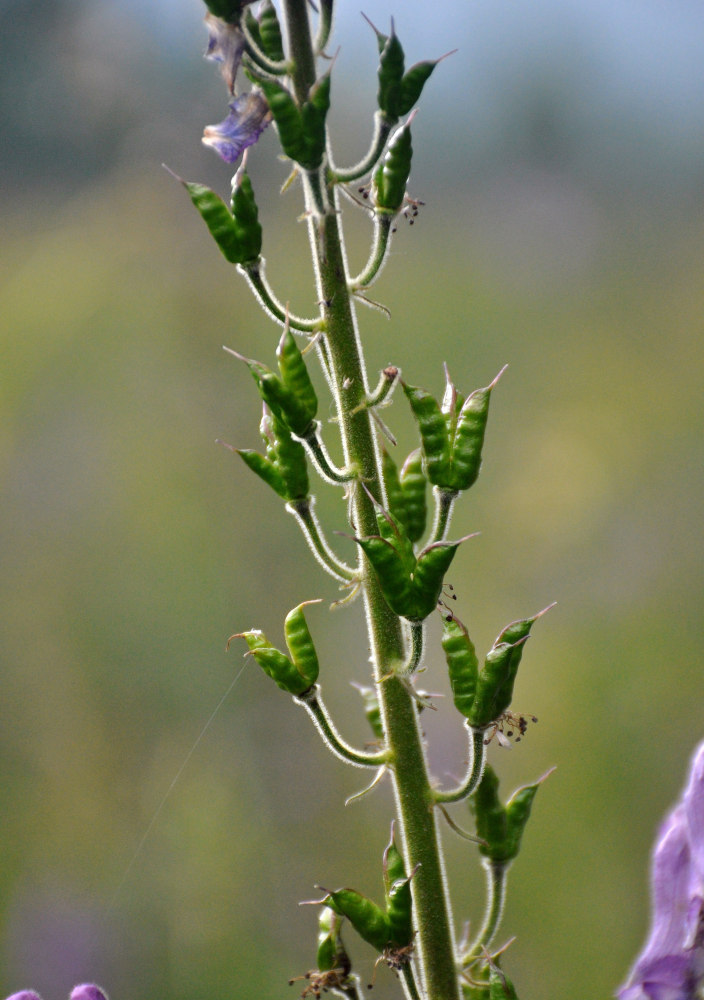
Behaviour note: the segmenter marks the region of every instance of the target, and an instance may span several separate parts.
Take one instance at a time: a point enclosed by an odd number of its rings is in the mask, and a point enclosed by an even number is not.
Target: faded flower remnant
[[[269,123],[271,116],[267,102],[259,91],[254,90],[249,93],[243,94],[229,103],[230,111],[226,119],[217,125],[206,126],[204,133],[202,143],[213,148],[226,163],[235,163],[245,149],[254,144]]]
[[[222,75],[230,93],[234,94],[235,81],[245,44],[244,36],[237,26],[226,22],[210,13],[204,18],[210,35],[204,57],[221,64]]]
[[[661,826],[653,855],[652,872],[652,917],[649,937],[625,984],[617,993],[619,1000],[696,1000],[703,995],[704,979],[704,742],[694,754],[687,785],[680,800]]]

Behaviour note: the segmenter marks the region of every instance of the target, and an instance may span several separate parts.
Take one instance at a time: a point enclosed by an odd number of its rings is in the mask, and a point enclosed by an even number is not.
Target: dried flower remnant
[[[701,997],[704,984],[704,742],[694,754],[687,785],[679,802],[666,818],[659,831],[653,855],[652,870],[652,917],[649,937],[626,982],[617,993],[618,1000],[694,1000]]]
[[[239,68],[245,43],[243,34],[236,25],[228,23],[210,13],[205,16],[205,21],[209,34],[208,42],[205,54],[205,58],[221,64],[221,72],[230,94],[234,94],[235,79]]]
[[[259,91],[254,90],[236,98],[229,104],[230,112],[224,121],[216,125],[210,125],[205,128],[202,141],[206,145],[214,149],[226,163],[235,163],[246,149],[257,141],[260,135],[269,123],[271,116],[267,102]]]

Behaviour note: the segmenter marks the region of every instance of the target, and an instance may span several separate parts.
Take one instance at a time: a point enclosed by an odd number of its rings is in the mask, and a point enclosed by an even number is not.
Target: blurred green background
[[[216,439],[257,448],[258,407],[253,382],[220,345],[271,362],[277,336],[161,164],[227,192],[230,171],[199,143],[202,128],[226,114],[222,83],[201,56],[205,38],[197,0],[4,0],[0,4],[2,132],[1,394],[0,995],[28,986],[55,1000],[79,980],[96,979],[118,1000],[296,996],[285,981],[314,962],[315,912],[297,904],[316,895],[315,885],[350,884],[377,897],[392,805],[388,787],[344,809],[365,776],[328,757],[305,715],[248,664],[195,748],[203,728],[243,664],[239,647],[224,652],[229,633],[260,626],[279,642],[283,615],[303,598],[324,597],[326,604],[310,611],[328,701],[348,739],[367,738],[359,700],[347,683],[368,675],[360,605],[330,615],[335,586],[321,575],[276,499]],[[607,997],[622,979],[647,930],[647,859],[657,822],[679,791],[692,747],[704,734],[701,672],[703,455],[704,62],[699,4],[531,0],[421,3],[372,0],[363,9],[383,29],[392,13],[409,62],[460,48],[431,78],[416,121],[411,193],[427,202],[414,228],[400,225],[391,260],[373,292],[394,315],[360,314],[370,369],[397,362],[409,380],[441,392],[443,359],[462,390],[486,384],[506,361],[511,366],[494,394],[482,478],[459,507],[452,534],[480,531],[451,567],[459,613],[484,649],[508,620],[560,602],[537,627],[524,660],[514,703],[541,719],[516,749],[490,751],[506,792],[558,765],[540,792],[511,882],[502,938],[518,935],[505,964],[526,999]],[[287,171],[267,133],[250,158],[272,283],[298,312],[312,308],[299,192],[277,195]],[[341,163],[366,149],[375,91],[376,42],[354,4],[339,2],[332,133]],[[446,837],[457,922],[480,919],[482,882],[471,845]],[[446,704],[426,722],[433,768],[439,777],[462,773],[463,728]],[[413,445],[411,422],[401,398],[387,415],[403,457]],[[369,220],[354,212],[347,223],[353,269],[364,259]],[[339,496],[320,496],[320,515],[330,529],[346,527]],[[446,692],[435,624],[426,688]],[[376,993],[400,994],[388,970],[379,970]],[[348,937],[365,976],[374,957]]]

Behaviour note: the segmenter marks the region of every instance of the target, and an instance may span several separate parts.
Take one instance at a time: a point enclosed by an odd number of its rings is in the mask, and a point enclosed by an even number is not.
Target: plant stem
[[[500,924],[503,913],[509,864],[485,859],[483,863],[487,874],[487,897],[485,917],[482,927],[473,943],[468,949],[462,961],[463,967],[467,968],[489,948]]]
[[[448,530],[453,507],[458,494],[453,492],[434,487],[433,492],[435,503],[435,516],[433,526],[431,532],[431,540],[434,542],[445,540]]]
[[[449,791],[437,791],[433,794],[436,803],[450,803],[460,801],[468,797],[475,789],[481,779],[484,770],[486,758],[486,747],[484,742],[486,730],[469,726],[469,761],[465,778],[456,789]]]
[[[324,741],[339,758],[355,766],[378,768],[386,763],[386,752],[370,754],[359,751],[347,744],[340,736],[335,728],[321,699],[319,687],[315,684],[308,692],[294,697],[294,701],[304,707],[310,714]]]
[[[417,870],[412,886],[418,962],[421,974],[420,993],[427,1000],[459,1000],[460,994],[453,937],[438,830],[416,704],[398,677],[388,676],[406,660],[401,623],[386,605],[374,572],[360,553],[364,598],[369,637],[397,805],[399,823],[407,870]],[[309,231],[319,300],[323,303],[327,352],[346,468],[354,468],[376,501],[384,502],[380,456],[366,400],[368,384],[350,291],[334,183],[327,183],[324,166],[319,173],[320,186],[304,183]],[[292,63],[294,91],[299,101],[305,98],[316,74],[306,0],[282,0]],[[358,484],[351,495],[351,514],[355,532],[360,535],[376,534],[376,521],[372,499]]]
[[[369,260],[360,274],[351,280],[350,287],[353,292],[366,289],[371,285],[380,272],[387,258],[389,247],[389,239],[395,217],[387,213],[381,213],[374,216],[374,240]]]

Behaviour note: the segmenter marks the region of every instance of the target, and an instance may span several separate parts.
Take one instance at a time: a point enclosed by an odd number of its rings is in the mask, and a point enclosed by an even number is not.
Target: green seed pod
[[[317,655],[302,611],[306,604],[317,603],[308,601],[303,603],[292,610],[286,617],[284,627],[286,641],[291,659],[273,646],[260,630],[251,630],[237,635],[245,640],[250,651],[261,667],[276,683],[281,689],[295,696],[299,696],[306,692],[317,680],[319,669]]]
[[[319,167],[322,162],[326,148],[326,119],[330,104],[331,73],[329,71],[314,84],[310,91],[308,100],[302,106],[301,113],[306,151],[304,159],[298,160],[303,167],[310,170]]]
[[[404,617],[407,610],[413,607],[414,595],[412,585],[403,560],[396,548],[390,542],[379,536],[371,536],[366,538],[358,538],[357,541],[372,565],[379,581],[384,597],[392,611]]]
[[[390,931],[390,944],[395,948],[402,948],[410,944],[413,938],[412,919],[412,900],[410,878],[406,875],[403,857],[395,844],[393,824],[392,826],[391,837],[383,856],[383,869],[386,905]]]
[[[243,13],[243,23],[257,47],[263,52],[264,48],[261,36],[259,20],[254,15],[248,6]]]
[[[517,673],[522,657],[524,647],[534,623],[554,605],[550,605],[531,618],[514,621],[505,627],[495,641],[491,651],[487,655],[485,665],[479,675],[474,706],[470,718],[470,723],[475,726],[482,727],[495,720],[509,708],[513,695],[513,689]]]
[[[319,919],[317,959],[317,966],[320,971],[328,971],[335,967],[335,960],[337,952],[337,939],[342,918],[331,909],[326,906],[321,908]]]
[[[379,696],[376,691],[376,688],[368,687],[360,684],[355,686],[364,700],[364,713],[370,726],[375,738],[381,742],[384,740],[384,727],[381,720],[381,711],[379,707]]]
[[[307,147],[305,138],[303,121],[299,107],[290,92],[279,82],[268,78],[253,76],[254,80],[263,91],[275,122],[283,150],[286,156],[295,161],[301,163],[306,159]]]
[[[257,452],[250,449],[237,449],[237,452],[248,467],[279,495],[283,500],[289,500],[287,483],[274,463]]]
[[[425,548],[418,556],[413,578],[414,613],[404,615],[411,620],[422,620],[432,613],[437,606],[442,591],[443,579],[461,542],[457,542],[437,542]]]
[[[411,139],[410,119],[404,126],[396,131],[389,145],[383,160],[373,175],[372,188],[372,198],[376,211],[380,213],[394,215],[400,211],[404,203],[407,182],[410,173],[413,149]]]
[[[402,116],[408,113],[419,99],[425,84],[440,60],[417,62],[404,75],[401,82],[398,103],[399,115]]]
[[[282,62],[285,57],[281,30],[276,10],[270,0],[265,0],[259,12],[259,30],[262,50],[273,62]]]
[[[478,677],[478,661],[474,646],[464,625],[454,617],[444,621],[443,629],[442,644],[447,662],[454,703],[459,712],[467,718],[471,716],[475,697]]]
[[[501,642],[495,644],[486,656],[485,663],[478,677],[474,701],[469,717],[470,725],[476,728],[482,728],[487,726],[505,712],[510,705],[518,662],[513,659],[517,644]],[[525,638],[518,642],[525,643]]]
[[[268,676],[270,676],[281,689],[293,695],[299,695],[305,692],[310,686],[302,678],[289,658],[273,646],[262,632],[255,629],[237,636],[244,638],[253,656]]]
[[[300,437],[304,437],[311,431],[313,423],[307,403],[298,399],[294,392],[277,376],[263,366],[258,366],[258,370],[253,374],[258,385],[261,397],[282,423],[294,434]]]
[[[285,327],[277,348],[277,357],[279,369],[285,386],[295,397],[304,415],[302,419],[307,419],[308,427],[316,417],[318,405],[317,397],[301,352],[296,341],[289,328]]]
[[[235,176],[232,197],[232,210],[234,221],[234,229],[240,248],[240,258],[239,263],[247,264],[256,260],[260,257],[262,245],[262,228],[258,220],[258,210],[249,176],[245,171],[240,169]]]
[[[490,987],[489,1000],[518,1000],[518,996],[511,980],[492,962],[490,969]]]
[[[381,536],[371,536],[355,539],[369,559],[376,573],[384,598],[392,611],[412,622],[422,621],[435,610],[441,593],[444,576],[461,542],[436,542],[422,550],[416,559],[411,554],[412,564],[409,560],[408,550],[399,550],[398,545]]]
[[[260,426],[260,433],[266,444],[266,457],[250,449],[235,449],[244,462],[286,502],[293,502],[307,497],[309,486],[305,450],[299,442],[293,439],[284,424],[271,412],[265,406]]]
[[[360,936],[380,953],[389,945],[390,937],[390,926],[388,917],[379,906],[369,899],[353,890],[345,888],[329,893],[322,902],[340,915],[347,918]]]
[[[426,479],[423,473],[421,452],[418,448],[410,454],[403,465],[398,478],[403,492],[405,513],[403,524],[407,535],[412,543],[418,542],[425,531],[427,514],[426,497]]]
[[[395,33],[392,20],[390,36],[384,36],[377,32],[377,39],[380,46],[380,60],[378,70],[378,106],[384,118],[392,125],[397,122],[402,113],[400,109],[402,100],[402,82],[404,71],[404,51]]]
[[[235,264],[242,263],[245,258],[239,234],[232,214],[226,205],[218,195],[206,186],[191,182],[182,181],[194,205],[197,209],[222,253],[229,262]]]
[[[479,845],[480,853],[493,863],[504,865],[509,863],[518,855],[524,830],[528,820],[535,795],[543,778],[533,784],[518,789],[511,797],[505,807],[501,802],[498,795],[499,782],[492,768],[487,765],[479,785],[469,800],[469,806],[475,820],[477,835],[485,842]]]
[[[286,491],[285,501],[292,502],[306,498],[309,494],[309,483],[306,453],[304,448],[298,441],[294,440],[285,425],[273,414],[269,414],[272,434],[270,447],[274,454],[276,467],[285,483]]]
[[[430,482],[441,487],[448,481],[450,474],[451,448],[445,418],[438,404],[432,395],[423,389],[402,383],[403,388],[419,426],[422,442],[422,449],[426,474]]]
[[[307,605],[320,602],[316,601],[307,601],[292,609],[286,617],[284,624],[284,632],[286,641],[292,661],[301,679],[305,684],[304,690],[310,688],[317,680],[319,673],[319,664],[317,654],[304,615],[303,608]]]
[[[507,826],[506,819],[506,811],[498,796],[499,781],[492,767],[486,764],[481,781],[467,802],[475,821],[477,835],[485,842],[478,845],[480,853],[486,857],[494,859],[496,854],[501,855],[506,853]]]
[[[487,980],[486,986],[481,984],[478,977],[479,974],[473,971],[473,981],[477,976],[477,980],[470,983],[462,982],[462,994],[463,1000],[490,1000],[489,985]]]
[[[473,485],[479,474],[491,392],[503,372],[505,367],[488,386],[476,390],[468,396],[459,410],[452,450],[452,471],[455,490],[467,490]]]
[[[402,525],[387,512],[379,507],[376,513],[376,518],[380,536],[391,544],[399,554],[406,572],[409,577],[413,574],[416,564],[416,559],[412,545],[405,532]]]
[[[337,970],[344,975],[348,975],[351,969],[351,963],[341,938],[341,928],[344,918],[325,905],[320,911],[319,922],[317,958],[317,967],[320,972],[325,972]]]
[[[406,499],[400,482],[398,469],[395,462],[386,448],[382,447],[382,468],[387,501],[390,514],[399,523],[404,524],[406,519]]]

